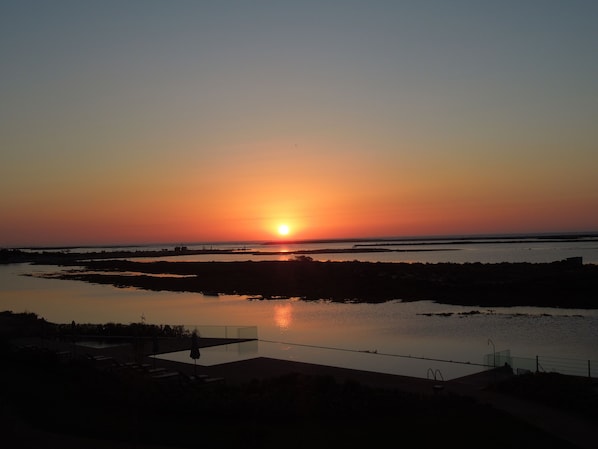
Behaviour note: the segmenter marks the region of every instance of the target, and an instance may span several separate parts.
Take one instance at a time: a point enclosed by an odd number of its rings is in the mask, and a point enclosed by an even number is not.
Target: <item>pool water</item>
[[[419,358],[394,354],[359,351],[260,340],[253,340],[244,342],[204,348],[200,349],[201,355],[196,365],[207,367],[256,358],[263,357],[329,366],[407,376],[425,378],[430,369],[435,372],[439,370],[444,380],[449,380],[482,371],[486,367],[476,364],[455,362],[426,358]],[[160,359],[193,364],[189,351],[186,350],[155,356]]]

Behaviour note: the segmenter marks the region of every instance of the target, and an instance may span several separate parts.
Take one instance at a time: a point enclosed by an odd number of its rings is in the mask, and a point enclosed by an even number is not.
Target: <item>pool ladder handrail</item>
[[[441,377],[440,378],[440,380],[444,381],[441,371],[439,369],[433,370],[432,368],[428,368],[427,374],[427,378],[430,379],[430,374],[431,372],[434,381],[438,381],[437,376]]]

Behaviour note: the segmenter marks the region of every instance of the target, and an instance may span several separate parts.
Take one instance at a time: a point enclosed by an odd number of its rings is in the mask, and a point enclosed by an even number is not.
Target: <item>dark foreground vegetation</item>
[[[98,324],[73,322],[64,324],[51,323],[33,313],[23,313],[15,314],[9,311],[2,311],[0,315],[0,335],[6,339],[21,336],[33,336],[58,340],[74,340],[88,337],[101,338],[128,338],[132,337],[147,338],[173,338],[188,337],[192,334],[181,325],[160,325],[141,323],[124,324],[120,323],[108,323]]]
[[[417,447],[438,447],[451,441],[463,448],[487,448],[522,447],[563,448],[568,446],[492,409],[458,397],[418,397],[397,391],[367,388],[355,383],[339,383],[329,377],[315,377],[290,374],[276,379],[250,382],[241,386],[216,386],[190,385],[184,388],[167,387],[136,377],[127,377],[111,372],[99,371],[82,359],[60,364],[49,354],[27,354],[28,359],[18,354],[11,356],[11,371],[2,375],[3,385],[11,385],[3,400],[18,418],[41,430],[111,440],[179,447],[211,447],[280,448],[282,441],[285,448],[354,447],[383,447],[390,442],[399,443],[417,442]]]
[[[429,300],[451,304],[487,306],[512,306],[521,305],[572,308],[598,308],[598,265],[583,265],[578,259],[551,263],[503,263],[493,264],[471,263],[464,264],[446,263],[431,264],[413,263],[323,262],[316,262],[304,256],[293,261],[227,262],[137,262],[125,260],[99,260],[82,263],[86,270],[66,271],[59,274],[59,278],[143,289],[196,292],[216,292],[230,294],[259,295],[265,299],[284,296],[313,300],[380,302],[398,299],[406,301]]]
[[[401,446],[427,448],[438,447],[483,448],[574,448],[569,445],[490,407],[461,396],[447,395],[418,395],[397,390],[367,387],[355,382],[340,382],[331,377],[292,374],[265,380],[251,380],[239,385],[163,384],[123,371],[97,368],[90,360],[79,357],[60,359],[55,353],[41,349],[17,350],[10,343],[19,333],[15,329],[29,329],[32,333],[37,328],[35,315],[4,315],[4,323],[20,321],[24,326],[14,326],[0,338],[0,356],[2,360],[0,400],[1,425],[3,441],[12,443],[10,447],[28,447],[19,445],[19,437],[30,429],[61,435],[73,435],[101,440],[124,442],[142,449],[146,444],[174,447],[312,448],[329,447],[355,448]]]

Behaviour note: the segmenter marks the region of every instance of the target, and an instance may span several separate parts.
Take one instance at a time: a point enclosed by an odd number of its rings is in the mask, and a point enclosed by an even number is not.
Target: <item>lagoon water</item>
[[[427,301],[403,303],[400,299],[382,304],[341,304],[322,301],[307,302],[296,299],[257,301],[241,296],[210,297],[195,293],[155,292],[22,275],[59,271],[59,266],[0,265],[0,310],[27,311],[34,312],[52,322],[126,323],[142,321],[158,324],[180,324],[205,330],[209,326],[257,326],[259,341],[252,345],[213,349],[216,358],[226,361],[258,356],[266,356],[421,377],[426,377],[430,369],[440,371],[445,380],[481,370],[485,354],[506,350],[519,357],[543,356],[592,361],[592,376],[598,376],[598,310],[580,310],[525,307],[494,309],[445,305]],[[568,241],[546,241],[531,239],[515,242],[417,242],[396,246],[402,249],[436,249],[422,252],[344,253],[310,254],[315,260],[351,260],[405,262],[546,262],[581,256],[585,263],[598,263],[598,240]],[[219,254],[171,257],[167,260],[234,260],[291,259],[292,255]],[[335,246],[345,248],[353,242],[305,244],[300,249],[331,248]],[[268,245],[268,251],[297,249],[292,245]],[[203,351],[200,362],[210,364],[210,351]]]

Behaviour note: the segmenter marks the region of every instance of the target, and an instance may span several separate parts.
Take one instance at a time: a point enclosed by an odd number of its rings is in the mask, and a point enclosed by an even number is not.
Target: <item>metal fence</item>
[[[522,357],[512,356],[509,349],[503,351],[491,353],[484,356],[484,364],[490,367],[498,367],[507,364],[512,367],[515,373],[520,374],[531,372],[553,372],[568,375],[591,377],[598,377],[598,361],[564,358],[548,356]]]
[[[190,332],[197,331],[200,337],[209,338],[228,338],[251,339],[258,339],[258,330],[257,326],[241,326],[197,325],[187,325],[183,327]]]

